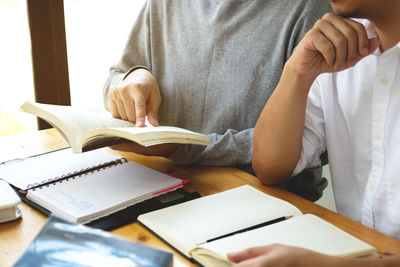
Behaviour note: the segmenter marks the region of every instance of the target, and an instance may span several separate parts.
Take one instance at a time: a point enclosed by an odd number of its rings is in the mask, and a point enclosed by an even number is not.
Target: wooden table
[[[261,185],[257,178],[238,169],[226,167],[185,167],[173,164],[170,160],[159,157],[148,157],[130,153],[126,153],[110,150],[111,153],[119,154],[139,163],[159,171],[168,172],[174,171],[172,175],[190,180],[184,187],[189,192],[197,191],[204,196],[240,186],[245,184],[249,184],[258,189],[273,196],[286,200],[296,206],[304,213],[312,213],[328,221],[358,238],[375,246],[382,255],[387,254],[400,253],[400,241],[394,239],[320,206],[276,187],[266,187]],[[22,218],[15,221],[0,224],[0,266],[10,266],[17,260],[37,234],[48,218],[24,203],[19,206],[22,211]],[[0,162],[20,157],[24,157],[66,147],[66,143],[54,129],[29,134],[0,138]],[[174,266],[194,266],[194,265],[136,222],[111,231],[112,233],[122,236],[127,239],[174,253]]]

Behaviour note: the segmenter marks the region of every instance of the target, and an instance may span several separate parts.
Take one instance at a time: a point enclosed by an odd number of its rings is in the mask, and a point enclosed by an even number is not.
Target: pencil
[[[208,240],[204,243],[207,243],[223,238],[248,231],[253,230],[259,228],[282,221],[283,221],[292,217],[294,216],[292,215],[290,216],[284,216],[268,221],[262,223],[249,227],[238,230],[233,232],[216,237]]]

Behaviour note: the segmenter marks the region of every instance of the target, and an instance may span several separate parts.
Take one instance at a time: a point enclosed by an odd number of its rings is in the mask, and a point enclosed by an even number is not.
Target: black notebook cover
[[[114,235],[98,229],[95,229],[78,224],[70,223],[51,215],[42,229],[15,264],[14,267],[57,266],[172,266],[173,255],[168,252],[152,248],[135,243],[122,240]]]
[[[151,199],[146,200],[104,217],[98,219],[88,223],[85,225],[95,228],[106,230],[112,230],[136,221],[137,217],[142,214],[159,209],[177,204],[200,197],[198,192],[189,193],[181,188],[176,190],[159,196]],[[21,197],[22,201],[48,216],[51,214],[48,210],[26,198],[25,194],[22,193],[17,190],[15,190],[20,197]]]

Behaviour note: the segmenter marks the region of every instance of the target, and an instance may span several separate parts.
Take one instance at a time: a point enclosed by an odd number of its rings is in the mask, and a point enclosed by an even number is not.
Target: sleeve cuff
[[[292,177],[296,176],[297,175],[303,171],[306,167],[307,164],[305,156],[303,151],[302,150],[301,155],[297,164],[291,176]]]
[[[141,65],[137,65],[133,67],[128,70],[123,77],[122,80],[124,80],[129,74],[138,69],[145,69],[152,73],[152,72],[148,67]]]

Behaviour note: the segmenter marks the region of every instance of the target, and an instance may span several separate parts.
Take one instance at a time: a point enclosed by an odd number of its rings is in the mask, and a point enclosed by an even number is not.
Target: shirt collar
[[[354,19],[353,17],[353,20],[358,22],[362,24],[366,29],[368,38],[371,38],[378,37],[376,31],[375,27],[369,20],[365,19]],[[379,47],[371,54],[378,56],[382,54],[379,48]],[[395,46],[387,51],[400,49],[400,42],[398,42]],[[386,50],[385,54],[387,52]]]

